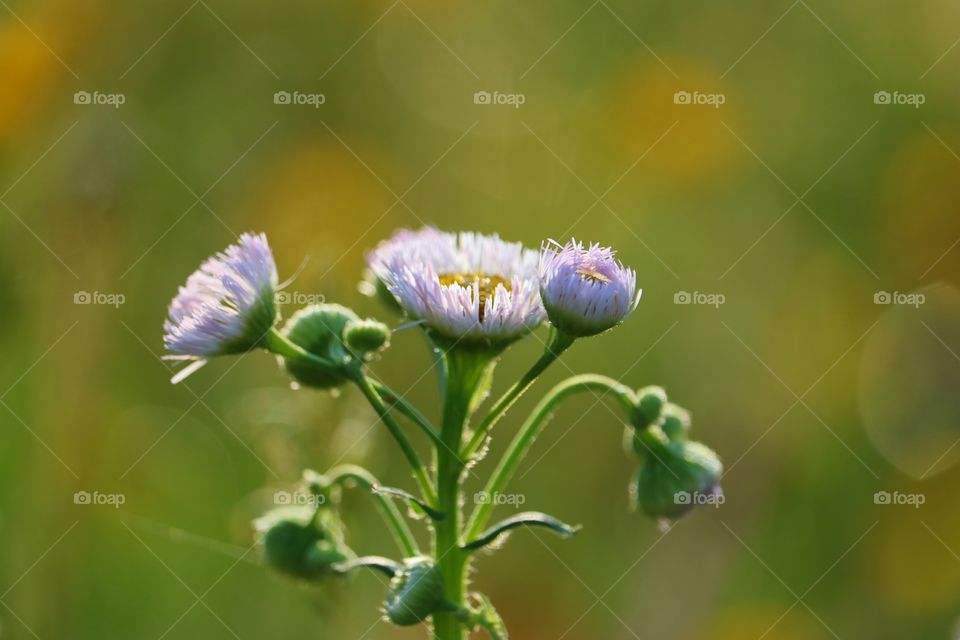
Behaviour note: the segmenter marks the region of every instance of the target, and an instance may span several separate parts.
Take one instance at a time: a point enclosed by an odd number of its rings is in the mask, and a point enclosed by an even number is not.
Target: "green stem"
[[[636,399],[634,391],[628,387],[608,377],[592,374],[585,374],[572,377],[556,385],[539,403],[518,432],[483,491],[488,495],[493,497],[503,491],[516,469],[545,424],[546,419],[557,405],[566,398],[578,392],[592,390],[611,394],[629,411],[634,407]],[[495,500],[490,500],[475,509],[465,530],[464,539],[469,541],[477,537],[483,529],[494,507]]]
[[[426,502],[432,506],[436,505],[438,497],[425,467],[416,451],[410,442],[369,380],[362,372],[358,372],[353,378],[358,387],[376,411],[397,442],[408,461]]]
[[[379,484],[376,478],[366,470],[354,465],[343,465],[331,469],[327,474],[332,484],[338,484],[342,486],[345,482],[352,481],[369,493],[378,505],[398,544],[404,555],[408,557],[420,554],[420,550],[412,532],[399,510],[391,499],[373,490]]]
[[[492,428],[513,404],[554,361],[567,349],[573,344],[575,338],[567,334],[555,331],[545,348],[544,353],[523,377],[506,391],[498,400],[474,432],[468,444],[464,449],[462,457],[468,459],[480,448],[486,436]]]
[[[430,439],[435,444],[441,444],[440,436],[429,420],[413,405],[409,402],[401,395],[391,389],[381,382],[371,379],[371,384],[380,396],[383,399],[392,405],[396,406],[398,411],[409,419],[421,429]]]
[[[464,349],[451,349],[446,353],[447,376],[444,396],[441,429],[442,446],[437,448],[437,481],[439,509],[445,513],[445,518],[434,525],[434,559],[444,578],[445,598],[457,608],[465,605],[465,581],[466,567],[469,556],[461,547],[462,506],[460,496],[462,475],[465,468],[465,461],[460,455],[464,431],[469,416],[471,404],[483,378],[492,364],[494,355],[482,350]],[[455,612],[444,612],[433,615],[434,640],[463,640],[465,633],[464,625]]]
[[[426,502],[432,505],[436,503],[437,496],[426,470],[416,451],[363,371],[357,366],[338,365],[324,358],[315,355],[296,345],[273,328],[264,338],[264,347],[270,351],[286,358],[296,359],[328,369],[340,369],[343,375],[355,383],[376,411],[400,447],[411,466]]]

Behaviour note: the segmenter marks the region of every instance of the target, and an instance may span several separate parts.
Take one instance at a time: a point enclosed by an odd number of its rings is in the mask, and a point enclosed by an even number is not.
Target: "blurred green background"
[[[645,297],[623,329],[579,344],[538,385],[539,392],[571,372],[604,372],[635,386],[658,383],[694,414],[693,436],[717,450],[726,462],[724,505],[699,510],[665,534],[628,507],[626,487],[636,465],[621,452],[619,416],[585,396],[564,404],[512,485],[531,508],[586,525],[570,542],[521,531],[479,564],[475,585],[491,595],[517,639],[684,639],[955,638],[960,596],[960,512],[956,507],[960,427],[960,248],[959,6],[953,2],[856,1],[446,3],[429,0],[338,2],[7,0],[0,4],[0,325],[0,605],[0,638],[419,638],[422,629],[399,631],[378,620],[383,587],[371,574],[313,591],[267,574],[251,551],[250,521],[307,468],[359,461],[393,485],[412,487],[393,445],[354,391],[335,398],[292,390],[272,359],[262,353],[214,363],[175,387],[161,355],[161,323],[176,288],[202,260],[247,229],[267,232],[284,278],[307,256],[310,261],[290,289],[303,299],[319,295],[399,323],[356,290],[366,251],[398,227],[422,225],[495,232],[530,245],[571,236],[612,244],[637,272]],[[423,341],[413,329],[399,334],[375,372],[436,416],[436,387]],[[367,554],[393,552],[363,496],[349,495],[345,504],[354,548]],[[506,354],[496,376],[501,390],[539,355],[540,341],[531,337]],[[538,398],[533,391],[497,426],[494,454]],[[77,491],[123,495],[122,506],[74,504]],[[323,104],[275,104],[275,92],[323,97]],[[494,92],[522,95],[523,105],[497,104]],[[481,479],[493,468],[489,459],[474,470]]]

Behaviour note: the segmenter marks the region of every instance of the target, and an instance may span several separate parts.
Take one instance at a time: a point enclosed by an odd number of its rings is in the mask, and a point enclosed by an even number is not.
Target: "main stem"
[[[465,603],[467,554],[461,547],[462,506],[461,501],[461,479],[466,464],[460,456],[463,436],[472,400],[487,368],[492,365],[492,357],[487,353],[470,350],[452,349],[446,353],[448,375],[443,406],[441,429],[441,442],[437,449],[436,485],[438,492],[438,507],[446,516],[434,526],[434,559],[443,576],[446,600],[462,608]],[[433,615],[433,632],[435,640],[464,640],[465,630],[456,613],[441,613]]]

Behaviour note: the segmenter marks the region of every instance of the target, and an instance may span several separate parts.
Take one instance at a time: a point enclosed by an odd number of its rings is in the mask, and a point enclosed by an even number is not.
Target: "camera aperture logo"
[[[681,305],[700,305],[711,306],[718,308],[725,303],[726,299],[724,294],[720,293],[709,293],[696,291],[692,292],[684,291],[679,291],[674,294],[674,304]]]
[[[325,496],[312,494],[301,492],[292,492],[283,490],[279,490],[273,493],[273,503],[278,506],[306,506],[315,507],[325,504],[326,500]]]
[[[903,93],[899,91],[878,91],[874,93],[873,100],[875,105],[911,106],[917,109],[926,102],[926,98],[925,94],[919,93]]]
[[[73,300],[74,304],[79,305],[96,305],[111,306],[118,308],[125,303],[125,295],[121,293],[108,293],[96,291],[91,292],[85,291],[78,291],[74,293]]]
[[[524,494],[514,493],[504,493],[496,492],[492,494],[486,491],[481,491],[474,494],[474,503],[478,505],[483,505],[490,504],[499,506],[504,505],[512,506],[519,509],[526,502],[526,498]]]
[[[126,502],[126,498],[124,494],[120,493],[105,493],[98,491],[88,492],[90,491],[78,491],[73,494],[73,500],[74,504],[84,506],[111,506],[118,509]]]
[[[718,508],[725,502],[725,495],[721,492],[717,491],[713,492],[695,492],[679,491],[674,493],[673,499],[675,504],[680,505],[692,505],[699,506],[706,505]]]
[[[925,494],[919,493],[903,493],[899,491],[887,492],[889,491],[877,491],[873,497],[874,504],[878,505],[911,506],[918,510],[925,502],[926,498]]]
[[[904,293],[896,291],[892,292],[883,291],[879,291],[874,294],[874,304],[881,305],[891,305],[912,306],[918,308],[926,302],[926,296],[922,293]]]
[[[518,108],[526,102],[525,94],[521,93],[505,93],[498,91],[491,92],[482,90],[473,93],[473,101],[475,105],[493,105],[497,106],[504,105]]]
[[[309,305],[322,304],[326,302],[325,294],[303,292],[299,291],[288,291],[284,290],[276,293],[276,300],[278,304]]]
[[[319,93],[306,93],[298,91],[289,92],[281,90],[274,93],[273,98],[274,104],[279,105],[311,106],[317,109],[326,102],[325,94]]]
[[[74,105],[112,106],[117,109],[126,102],[125,94],[119,93],[104,93],[97,91],[90,92],[81,90],[74,93],[73,98]]]
[[[674,105],[697,105],[710,106],[717,108],[726,103],[726,96],[722,93],[706,93],[698,91],[689,92],[681,90],[674,93],[673,98]]]

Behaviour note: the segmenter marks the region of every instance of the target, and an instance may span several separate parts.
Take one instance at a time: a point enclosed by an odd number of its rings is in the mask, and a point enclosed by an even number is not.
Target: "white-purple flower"
[[[449,233],[426,227],[418,231],[401,230],[370,253],[368,259],[371,269],[408,314],[446,338],[503,342],[518,338],[541,324],[546,316],[540,298],[537,271],[538,253],[519,244],[503,241],[496,235],[489,236],[471,232]]]
[[[614,250],[595,244],[587,246],[574,239],[563,245],[552,241],[542,246],[539,263],[540,293],[549,319],[559,330],[576,337],[593,336],[614,327],[630,316],[639,302],[640,292],[636,292],[636,272],[616,260]]]
[[[212,356],[245,352],[257,346],[274,325],[277,318],[275,295],[278,284],[277,268],[265,235],[244,233],[237,243],[208,259],[188,279],[170,305],[167,319],[164,324],[164,345],[174,359],[204,359]]]

